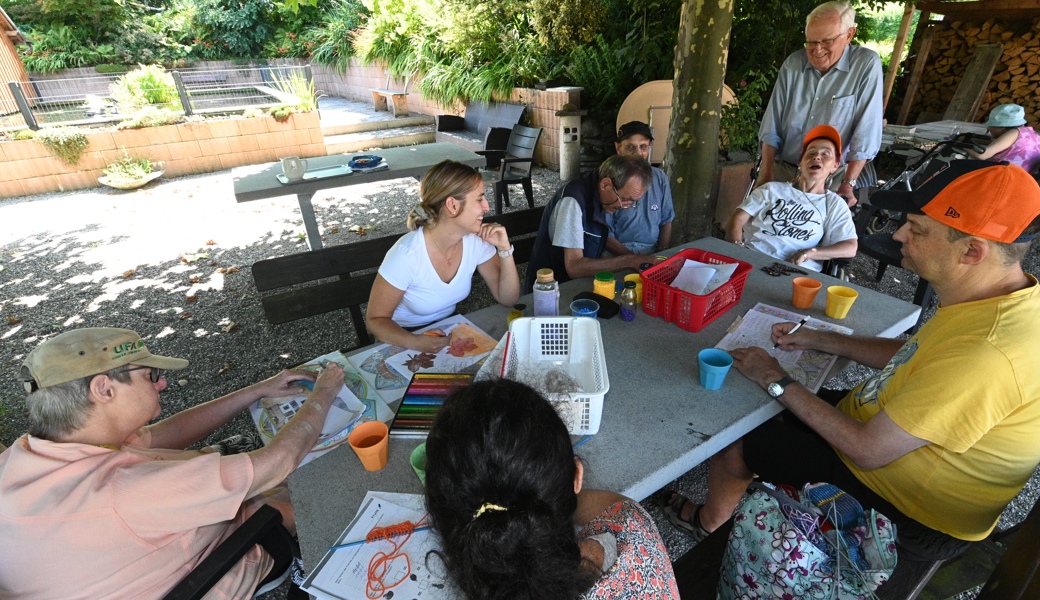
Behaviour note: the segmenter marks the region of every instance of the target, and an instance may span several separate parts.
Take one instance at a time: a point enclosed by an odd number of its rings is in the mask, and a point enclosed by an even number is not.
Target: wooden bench
[[[394,117],[407,117],[409,114],[407,103],[408,90],[410,83],[410,76],[405,78],[404,90],[400,91],[390,89],[392,75],[387,71],[387,78],[384,88],[380,89],[374,88],[370,89],[373,97],[373,106],[375,111],[391,111]]]
[[[492,102],[470,101],[467,105],[464,117],[449,115],[437,115],[436,120],[436,142],[450,142],[472,151],[505,150],[513,127],[519,123],[525,109],[522,105]],[[497,169],[500,164],[490,157],[487,165],[488,169]]]
[[[266,318],[274,325],[342,309],[347,309],[358,340],[356,347],[365,346],[373,342],[365,324],[361,305],[367,303],[378,268],[387,252],[403,234],[398,234],[258,261],[252,267],[252,274],[259,292],[276,291],[262,296],[261,302]],[[498,222],[506,227],[515,248],[514,259],[518,265],[529,260],[544,208],[537,208],[486,217],[485,222]]]
[[[1040,598],[1040,579],[1036,575],[1040,560],[1040,502],[1037,502],[1023,522],[1006,530],[994,533],[985,540],[975,543],[962,555],[948,561],[915,561],[899,558],[891,579],[876,590],[878,600],[947,600],[986,582],[986,586],[976,600],[1012,600]],[[673,563],[681,599],[686,600],[714,600],[724,553],[733,523],[732,518]]]

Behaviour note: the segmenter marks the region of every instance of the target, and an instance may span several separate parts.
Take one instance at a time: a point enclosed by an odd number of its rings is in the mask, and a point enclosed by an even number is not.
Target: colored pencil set
[[[406,391],[390,428],[390,435],[397,437],[425,437],[444,402],[451,393],[472,383],[474,378],[473,374],[441,373],[415,373]]]

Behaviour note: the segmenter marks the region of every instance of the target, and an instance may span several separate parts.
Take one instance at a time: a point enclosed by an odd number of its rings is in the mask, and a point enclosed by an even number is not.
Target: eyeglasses
[[[161,371],[156,368],[143,366],[137,367],[129,368],[124,372],[128,373],[141,370],[149,370],[149,380],[153,383],[158,383],[161,377]]]
[[[622,142],[621,147],[624,154],[632,155],[637,153],[641,156],[645,154],[648,154],[651,148],[651,143],[647,142],[636,144],[629,142]]]
[[[617,204],[621,204],[621,209],[626,210],[638,207],[639,200],[622,199],[619,194],[616,186],[612,183],[611,185],[616,197],[615,201],[608,203],[601,203],[605,208]]]
[[[821,45],[824,48],[831,48],[838,39],[846,35],[847,31],[846,31],[832,37],[816,41],[805,40],[804,44],[807,49],[811,49]]]

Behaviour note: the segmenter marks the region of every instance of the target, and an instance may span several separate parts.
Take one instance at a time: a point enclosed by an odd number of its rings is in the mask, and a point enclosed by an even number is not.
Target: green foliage
[[[735,92],[737,103],[723,106],[720,133],[720,147],[730,150],[742,150],[755,154],[758,148],[758,132],[765,101],[777,73],[775,67],[764,71],[751,70],[745,74],[736,88]]]
[[[123,73],[127,72],[130,68],[128,66],[123,64],[103,63],[95,65],[95,70],[100,74]]]
[[[281,104],[271,108],[270,111],[271,116],[277,121],[282,122],[286,122],[294,111],[294,106],[287,104]]]
[[[76,165],[89,145],[89,141],[84,133],[76,128],[68,127],[51,127],[39,130],[36,135],[36,139],[42,143],[49,152],[58,159],[68,165]]]
[[[321,12],[321,20],[319,24],[307,30],[307,39],[314,42],[314,46],[310,48],[312,60],[317,63],[333,66],[344,71],[349,65],[350,58],[355,54],[354,41],[355,33],[368,13],[367,8],[357,0],[332,0],[329,6]]]
[[[21,140],[36,139],[36,131],[29,129],[23,129],[15,131],[12,135],[13,140]]]
[[[586,46],[576,47],[570,54],[563,73],[571,83],[584,88],[582,107],[589,110],[595,118],[611,121],[609,115],[617,110],[624,98],[633,88],[630,82],[630,75],[621,59],[625,43],[621,39],[609,42],[601,36],[597,36],[594,43]]]
[[[242,113],[242,118],[257,118],[263,116],[264,112],[258,108],[253,107],[245,109]]]
[[[603,29],[603,25],[606,21],[607,4],[601,0],[532,0],[532,24],[542,45],[554,50],[569,51],[594,42]]]
[[[131,118],[120,122],[117,126],[118,130],[132,129],[136,129],[180,123],[186,121],[185,117],[180,113],[166,108],[162,108],[154,106],[147,106],[135,112]]]
[[[76,28],[84,35],[79,39],[85,41],[100,41],[117,28],[119,24],[135,16],[137,9],[140,5],[119,0],[11,0],[4,2],[4,9],[19,26],[30,31],[51,29],[64,25]]]
[[[112,43],[116,53],[121,61],[126,64],[155,64],[172,65],[189,55],[191,48],[173,41],[165,32],[161,19],[149,18],[142,20],[129,21],[125,23]]]
[[[197,31],[197,36],[193,41],[194,49],[203,59],[217,59],[232,56],[246,57],[259,55],[264,43],[273,31],[270,19],[272,4],[271,0],[196,0],[196,11],[194,17],[194,25]]]
[[[140,66],[139,68],[124,75],[110,85],[110,94],[120,107],[123,112],[129,113],[148,105],[159,105],[180,110],[180,101],[172,75],[159,65]]]
[[[127,152],[126,148],[122,147],[124,157],[110,164],[103,170],[103,174],[113,183],[127,183],[139,180],[161,168],[161,163],[155,163],[146,158],[131,157]]]
[[[301,70],[295,69],[283,75],[277,70],[272,72],[274,81],[272,86],[279,90],[297,97],[300,101],[292,106],[293,112],[311,112],[317,109],[317,96],[313,81],[307,78]]]
[[[31,32],[26,36],[31,46],[20,46],[22,62],[30,72],[47,73],[69,68],[110,61],[116,56],[114,48],[106,44],[97,45],[88,41],[84,32],[76,28],[64,25],[58,25],[51,28]]]

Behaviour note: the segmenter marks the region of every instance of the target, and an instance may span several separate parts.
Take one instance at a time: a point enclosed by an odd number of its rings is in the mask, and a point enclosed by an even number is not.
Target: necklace
[[[440,247],[435,243],[433,244],[437,248],[440,253],[444,258],[445,262],[450,265],[454,256],[455,252],[458,248],[461,241],[461,239],[450,246],[450,251],[445,251],[445,249]]]

